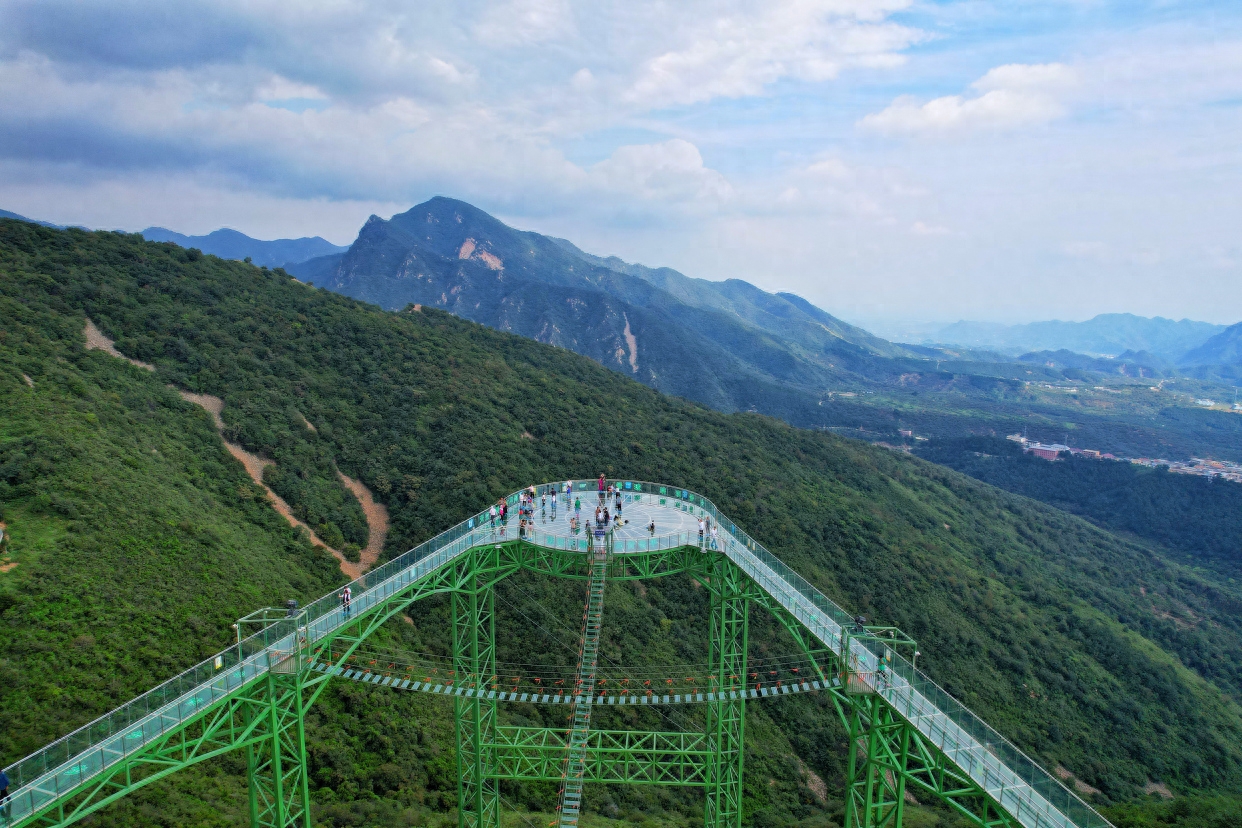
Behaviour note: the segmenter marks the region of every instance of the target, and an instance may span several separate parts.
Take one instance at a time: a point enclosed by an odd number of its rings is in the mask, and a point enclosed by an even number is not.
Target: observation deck
[[[479,637],[491,618],[477,572],[517,570],[538,558],[543,572],[588,577],[588,550],[605,541],[613,560],[639,578],[685,570],[714,588],[733,578],[736,591],[714,603],[713,660],[736,659],[730,670],[745,673],[745,606],[754,602],[777,614],[803,645],[823,648],[836,658],[839,697],[853,744],[867,743],[867,759],[857,767],[851,750],[846,822],[855,826],[900,820],[905,784],[950,802],[979,825],[1019,825],[1029,828],[1106,828],[1109,822],[880,639],[859,633],[853,617],[781,562],[705,498],[684,488],[633,480],[610,480],[622,497],[621,522],[598,534],[592,517],[598,500],[596,480],[575,480],[569,500],[557,490],[556,518],[539,506],[539,496],[565,482],[539,485],[530,531],[519,533],[516,492],[506,499],[513,511],[505,524],[492,522],[486,509],[352,582],[353,605],[346,611],[335,591],[257,632],[150,691],[6,768],[12,792],[4,825],[69,825],[129,792],[188,765],[239,748],[275,758],[251,763],[252,825],[310,824],[304,750],[282,767],[279,757],[297,754],[304,712],[345,662],[324,663],[338,643],[349,653],[387,620],[424,595],[449,592],[475,635],[458,657],[480,676],[493,671],[495,645]],[[472,764],[462,765],[462,806],[479,815],[479,824],[494,824],[482,741],[502,729],[478,710],[497,701],[496,690],[481,684],[455,692],[458,702],[475,704]],[[736,825],[740,817],[740,719],[734,745],[697,752],[718,763],[736,754],[736,778],[717,763],[708,778],[710,825]],[[745,699],[720,685],[709,722],[738,714]],[[573,498],[582,499],[581,523],[576,532],[570,522]],[[699,520],[717,527],[715,545],[710,532],[700,540]],[[724,806],[726,784],[737,788],[735,805]],[[257,708],[281,711],[255,718]]]

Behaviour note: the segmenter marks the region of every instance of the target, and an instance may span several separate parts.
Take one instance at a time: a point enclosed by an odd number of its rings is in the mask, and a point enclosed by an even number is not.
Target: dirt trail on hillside
[[[293,526],[302,528],[307,532],[312,543],[325,549],[337,558],[341,571],[353,580],[359,577],[365,569],[358,564],[348,561],[340,551],[331,547],[318,537],[310,526],[296,517],[288,503],[263,482],[263,470],[275,462],[248,451],[239,445],[223,438],[223,424],[221,415],[224,403],[221,398],[177,389],[181,397],[204,408],[211,415],[227,449],[242,464],[253,481],[264,490],[274,509]]]
[[[294,527],[300,527],[307,532],[312,543],[327,550],[338,560],[341,571],[351,579],[356,579],[374,564],[382,550],[388,529],[388,514],[384,505],[375,503],[369,491],[358,481],[351,480],[338,472],[343,483],[360,502],[369,524],[369,541],[358,564],[347,560],[342,553],[326,544],[307,524],[296,517],[288,503],[263,482],[263,470],[275,462],[255,454],[224,438],[222,414],[224,402],[221,398],[205,394],[197,394],[170,386],[184,399],[201,407],[209,413],[226,448],[243,466],[253,481],[264,490],[274,509]],[[150,371],[155,371],[154,366],[126,357],[115,349],[114,343],[87,319],[85,330],[87,349],[98,349]],[[313,426],[307,421],[307,426],[314,431]]]
[[[360,481],[349,478],[338,470],[337,473],[340,480],[358,501],[366,517],[369,528],[368,545],[362,550],[360,564],[361,571],[368,571],[377,561],[384,548],[389,526],[389,516],[386,507],[382,504],[375,502],[371,493]]]
[[[113,341],[100,331],[88,317],[85,321],[84,332],[87,350],[101,350],[115,357],[125,360],[131,364],[149,371],[155,371],[155,367],[151,364],[127,357],[116,349]]]

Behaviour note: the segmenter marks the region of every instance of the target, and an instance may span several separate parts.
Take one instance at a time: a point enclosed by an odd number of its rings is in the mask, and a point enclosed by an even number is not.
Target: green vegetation
[[[221,396],[227,435],[277,463],[273,475],[297,507],[346,529],[351,503],[334,498],[337,469],[363,480],[392,513],[387,554],[402,551],[504,493],[531,482],[598,473],[677,482],[704,493],[829,596],[875,620],[899,624],[921,642],[920,666],[1043,764],[1066,767],[1108,803],[1132,800],[1149,780],[1165,783],[1183,799],[1242,788],[1242,721],[1237,680],[1183,654],[1238,651],[1236,628],[1165,620],[1174,602],[1199,619],[1222,618],[1230,589],[1080,520],[920,460],[752,415],[724,415],[662,396],[571,353],[494,331],[436,311],[390,314],[268,271],[126,236],[0,222],[0,477],[16,567],[0,575],[0,703],[9,718],[0,748],[5,764],[175,672],[231,639],[230,620],[263,604],[325,592],[341,579],[330,558],[312,549],[275,516],[216,439],[208,419],[165,385]],[[452,804],[456,784],[443,700],[342,683],[315,710],[309,738],[318,821],[325,825],[437,824]],[[826,824],[838,813],[845,737],[823,697],[801,696],[749,708],[747,807],[756,825]],[[609,588],[607,652],[637,666],[701,657],[703,598],[687,581],[670,580]],[[235,757],[154,786],[93,818],[96,825],[235,825],[245,794]],[[552,660],[564,646],[525,627],[516,609],[576,620],[581,601],[570,584],[513,579],[502,618],[506,645]],[[673,791],[588,789],[588,806],[628,822],[692,826],[698,797]],[[444,647],[443,606],[429,601],[386,631],[386,644],[426,651]],[[82,347],[83,316],[93,319],[127,355],[155,364],[154,375]],[[509,802],[544,812],[551,794],[536,787],[505,789]],[[779,633],[757,620],[756,647],[781,648]],[[830,797],[821,804],[806,786],[807,770],[824,778]],[[926,808],[910,824],[953,824],[948,815]],[[511,720],[556,714],[514,707]],[[1134,818],[1163,819],[1157,802]]]
[[[1164,466],[1155,469],[1123,463],[1068,456],[1053,464],[1024,453],[1017,443],[999,438],[973,437],[960,440],[935,440],[915,451],[922,458],[948,466],[997,487],[1045,502],[1088,518],[1109,529],[1130,533],[1234,572],[1242,566],[1242,485],[1224,480],[1170,473]]]

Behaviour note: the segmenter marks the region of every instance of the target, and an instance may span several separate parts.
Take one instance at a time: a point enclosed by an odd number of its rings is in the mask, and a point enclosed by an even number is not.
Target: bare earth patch
[[[1073,773],[1061,765],[1057,765],[1055,769],[1056,775],[1063,781],[1070,782],[1075,790],[1080,794],[1085,795],[1089,795],[1100,794],[1099,790],[1077,778]]]
[[[1164,783],[1148,782],[1143,789],[1146,794],[1157,794],[1165,799],[1173,799],[1174,795]]]
[[[87,350],[101,350],[115,357],[125,360],[131,364],[149,371],[155,371],[155,367],[147,363],[127,357],[116,349],[114,343],[96,327],[88,317],[85,321],[84,332]]]
[[[337,557],[343,572],[352,578],[356,578],[362,573],[357,571],[357,565],[346,560],[343,554],[329,546],[319,538],[310,527],[296,517],[289,505],[263,482],[263,470],[274,462],[248,451],[239,445],[225,440],[220,434],[229,453],[241,462],[254,483],[264,490],[276,511],[280,514],[293,526],[303,528],[308,534],[313,544],[323,547]],[[177,389],[182,398],[203,408],[210,414],[218,430],[223,430],[223,424],[221,415],[224,403],[222,399],[211,395],[199,394]]]
[[[818,802],[822,806],[827,804],[827,790],[825,781],[805,764],[799,757],[795,756],[794,759],[803,777],[807,787]]]
[[[625,325],[623,334],[629,350],[629,362],[633,373],[638,373],[637,350],[637,343],[635,335],[632,333],[628,317],[623,314],[625,321]]]
[[[16,562],[12,562],[7,555],[0,558],[0,573],[6,573],[10,571],[18,565]],[[0,520],[0,540],[7,538],[7,524]]]
[[[338,559],[341,571],[352,579],[356,579],[374,564],[383,548],[388,530],[388,514],[384,505],[375,503],[370,493],[360,482],[341,476],[342,481],[359,500],[370,527],[368,547],[361,553],[361,561],[356,564],[347,560],[342,553],[323,542],[309,526],[295,516],[292,507],[263,482],[263,470],[274,462],[250,452],[239,445],[224,439],[222,415],[224,402],[221,398],[205,394],[198,394],[174,388],[182,398],[203,408],[209,413],[229,453],[241,463],[255,484],[263,489],[275,510],[294,527],[300,527],[306,531],[312,543],[325,549]],[[85,325],[86,348],[100,350],[147,370],[154,371],[154,366],[126,357],[115,349],[114,343],[87,318]],[[7,571],[17,564],[1,564],[0,572]],[[316,428],[303,416],[303,421],[312,432]],[[23,375],[32,388],[33,382]]]
[[[349,478],[338,470],[337,474],[343,484],[357,499],[366,517],[369,528],[368,544],[361,552],[358,566],[361,573],[369,570],[377,561],[384,548],[389,525],[389,517],[386,507],[382,504],[375,502],[371,493],[361,481]]]

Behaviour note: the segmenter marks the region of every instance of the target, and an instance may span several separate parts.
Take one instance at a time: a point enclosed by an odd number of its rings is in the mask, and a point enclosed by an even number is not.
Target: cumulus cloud
[[[908,5],[907,0],[770,0],[726,17],[707,16],[700,25],[687,28],[683,43],[648,60],[625,95],[627,100],[653,108],[695,103],[719,97],[736,98],[759,94],[767,86],[783,78],[818,82],[836,77],[845,66],[892,66],[902,61],[900,51],[920,36],[916,31],[884,20],[888,13]]]
[[[568,0],[509,0],[487,9],[475,30],[476,35],[484,42],[495,45],[522,45],[540,43],[568,36],[574,33],[573,12]]]
[[[1054,63],[1037,65],[1010,64],[994,68],[971,85],[974,96],[955,95],[942,97],[922,103],[912,96],[901,96],[884,110],[866,116],[860,122],[861,127],[883,133],[944,133],[977,130],[1003,130],[1047,122],[1066,115],[1063,95],[1076,81],[1076,72],[1065,64]]]
[[[606,190],[633,195],[646,199],[683,203],[688,202],[718,202],[729,198],[734,190],[725,177],[717,171],[706,167],[697,147],[683,139],[673,139],[662,143],[624,146],[617,149],[609,158],[594,165],[590,170],[591,181]]]

